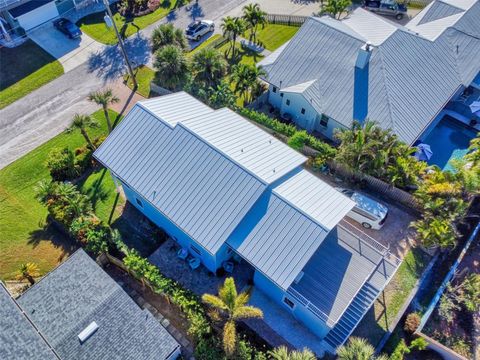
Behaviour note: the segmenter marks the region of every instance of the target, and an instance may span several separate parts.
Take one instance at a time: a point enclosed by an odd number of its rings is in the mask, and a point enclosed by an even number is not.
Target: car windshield
[[[195,21],[197,22],[192,22],[192,23],[188,25],[188,30],[192,31],[199,27],[201,23],[200,21]]]
[[[66,21],[65,26],[68,30],[75,30],[78,28],[72,23],[67,22]]]

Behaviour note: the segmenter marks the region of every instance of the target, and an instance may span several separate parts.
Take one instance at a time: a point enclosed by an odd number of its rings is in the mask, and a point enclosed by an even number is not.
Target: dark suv
[[[69,38],[74,39],[80,37],[82,33],[79,27],[69,20],[64,18],[56,19],[53,23],[54,27],[69,37]]]

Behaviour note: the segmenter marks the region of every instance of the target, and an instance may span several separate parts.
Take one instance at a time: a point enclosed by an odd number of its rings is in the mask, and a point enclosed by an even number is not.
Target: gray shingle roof
[[[480,62],[477,57],[480,52],[480,42],[478,38],[480,31],[480,3],[478,1],[460,16],[459,20],[443,29],[434,41],[429,40],[401,27],[389,32],[372,51],[369,68],[368,113],[367,117],[379,123],[382,127],[393,129],[403,141],[412,144],[460,86],[469,84],[480,70]],[[264,68],[268,74],[267,81],[282,89],[315,80],[313,84],[306,89],[303,95],[319,113],[324,113],[347,127],[351,126],[353,117],[354,69],[359,50],[368,39],[348,27],[348,23],[355,24],[354,28],[363,29],[363,21],[348,20],[344,23],[326,18],[309,18],[280,54],[276,55],[273,64],[267,57]],[[363,16],[364,9],[358,9],[352,16],[358,15]]]
[[[58,359],[47,344],[21,310],[1,283],[0,284],[0,359],[5,360],[41,360]]]
[[[17,301],[62,359],[167,359],[179,346],[175,340],[148,311],[140,309],[118,284],[114,281],[82,250],[78,250],[70,258],[27,291]],[[100,327],[92,336],[81,344],[77,335],[93,321]]]

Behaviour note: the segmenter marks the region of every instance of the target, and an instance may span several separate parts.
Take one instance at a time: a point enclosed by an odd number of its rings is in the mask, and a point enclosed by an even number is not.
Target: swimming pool
[[[423,141],[425,143],[430,145],[433,152],[433,155],[427,163],[437,165],[442,169],[447,170],[452,168],[447,164],[451,158],[463,157],[467,153],[467,149],[469,146],[470,140],[476,136],[476,132],[472,128],[468,127],[459,121],[449,115],[445,115],[436,126]]]

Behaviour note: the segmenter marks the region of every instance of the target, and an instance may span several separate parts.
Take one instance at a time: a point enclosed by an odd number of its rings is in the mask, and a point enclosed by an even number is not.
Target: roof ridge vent
[[[83,343],[97,331],[99,327],[95,321],[93,321],[78,335],[78,337],[80,341],[80,343]]]

